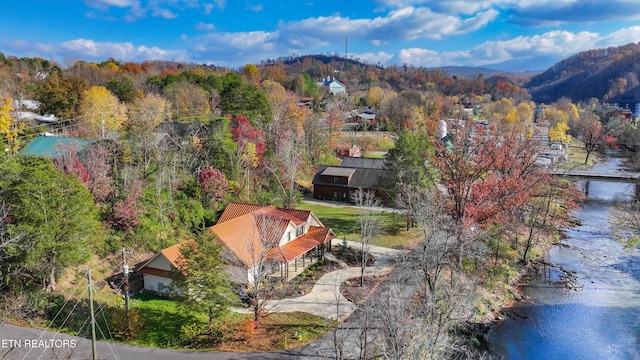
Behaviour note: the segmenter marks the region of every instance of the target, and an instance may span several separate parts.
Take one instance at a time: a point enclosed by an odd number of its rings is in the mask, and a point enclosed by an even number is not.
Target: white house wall
[[[146,266],[152,268],[170,271],[172,270],[172,267],[169,261],[161,254],[157,256],[149,262]]]
[[[167,291],[166,287],[172,282],[172,279],[156,275],[143,273],[143,277],[144,285],[144,289],[147,290],[163,293]],[[159,283],[162,283],[163,289],[159,289]]]

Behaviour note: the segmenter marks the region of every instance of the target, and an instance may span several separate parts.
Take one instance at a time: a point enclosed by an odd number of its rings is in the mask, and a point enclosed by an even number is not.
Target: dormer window
[[[303,226],[299,226],[297,227],[296,228],[296,237],[298,237],[302,235],[303,233]]]

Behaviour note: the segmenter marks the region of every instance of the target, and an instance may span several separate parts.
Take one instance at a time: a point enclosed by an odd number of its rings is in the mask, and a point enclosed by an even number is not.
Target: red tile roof
[[[218,224],[240,216],[251,213],[262,208],[267,207],[266,205],[262,205],[242,203],[237,203],[233,202],[229,203],[221,215],[216,224]]]
[[[147,266],[155,259],[161,255],[167,259],[173,268],[177,269],[181,269],[184,265],[184,259],[183,255],[181,251],[183,247],[187,245],[192,246],[196,244],[194,240],[187,240],[174,245],[169,247],[162,250],[154,256],[137,270],[138,271],[144,273],[152,274],[161,276],[168,277],[168,271],[161,269],[154,268]]]
[[[277,246],[285,234],[290,223],[296,226],[304,225],[311,215],[310,211],[290,209],[278,209],[272,206],[268,206],[238,203],[231,203],[225,210],[215,226],[209,228],[246,267],[251,267],[263,261],[267,258],[278,261],[288,261],[305,253],[320,244],[336,236],[329,228],[311,227],[308,233],[303,235],[280,247]]]
[[[334,238],[335,234],[328,228],[311,227],[307,233],[279,247],[279,254],[275,252],[270,254],[273,260],[280,261],[284,260],[284,261],[288,262],[311,250],[317,246],[326,242]]]

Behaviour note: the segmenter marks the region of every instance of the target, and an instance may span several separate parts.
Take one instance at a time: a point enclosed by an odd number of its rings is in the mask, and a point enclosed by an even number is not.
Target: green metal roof
[[[77,153],[87,148],[87,147],[96,140],[90,140],[77,138],[59,137],[51,137],[39,136],[33,140],[24,148],[17,153],[21,155],[25,155],[40,156],[50,158],[56,158],[64,155],[66,151],[65,148],[73,148]]]

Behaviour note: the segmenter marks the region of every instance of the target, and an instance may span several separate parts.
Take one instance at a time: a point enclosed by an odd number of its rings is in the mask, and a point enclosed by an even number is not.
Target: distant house
[[[317,84],[321,87],[325,89],[329,92],[335,96],[336,95],[347,92],[346,91],[346,86],[342,83],[334,78],[330,78],[328,75],[327,78]]]
[[[43,136],[39,136],[34,139],[17,154],[24,155],[45,157],[53,159],[62,157],[71,151],[75,151],[79,155],[88,149],[90,145],[96,142],[96,140],[91,140],[78,138]]]
[[[385,168],[385,159],[380,159],[353,157],[344,157],[341,166],[321,166],[319,167],[313,180],[314,191],[313,195],[315,199],[351,202],[352,195],[359,189],[366,190],[374,190],[379,197],[384,197],[379,188],[379,184],[381,180],[388,172]]]
[[[136,271],[143,274],[144,290],[160,293],[166,293],[167,287],[172,282],[171,271],[182,268],[183,256],[181,252],[181,249],[186,242],[182,242],[162,250],[154,256]]]
[[[634,119],[640,118],[640,85],[618,96],[611,101],[617,107],[624,110],[628,110],[631,112]]]

